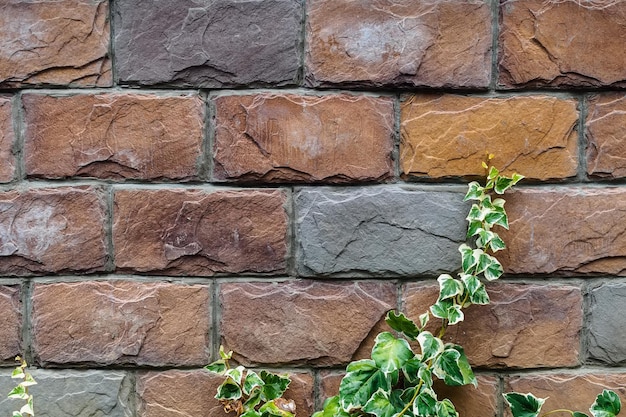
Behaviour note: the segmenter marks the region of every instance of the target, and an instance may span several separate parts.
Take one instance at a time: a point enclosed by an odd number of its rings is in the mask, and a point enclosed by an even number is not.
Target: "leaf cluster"
[[[15,359],[20,363],[12,372],[11,378],[21,380],[16,387],[11,390],[8,395],[8,398],[13,399],[19,399],[25,401],[25,404],[21,407],[19,411],[13,411],[12,417],[23,417],[34,416],[33,395],[28,392],[29,387],[37,384],[36,382],[30,373],[26,372],[27,362],[19,356]]]
[[[228,361],[232,358],[232,352],[225,353],[223,346],[220,346],[220,359],[206,366],[205,369],[225,377],[224,381],[219,385],[215,398],[219,400],[223,406],[225,412],[235,412],[237,417],[295,417],[295,403],[291,400],[281,398],[291,381],[287,376],[274,374],[266,371],[257,373],[242,366],[231,368]]]
[[[566,409],[553,410],[542,415],[543,416],[556,413],[567,413],[574,417],[610,417],[614,417],[618,415],[621,409],[621,403],[619,397],[615,392],[604,389],[596,398],[594,402],[589,409],[590,415],[579,411],[574,411]],[[541,409],[546,399],[538,398],[529,393],[524,394],[512,392],[504,394],[505,400],[509,406],[513,417],[539,417]]]

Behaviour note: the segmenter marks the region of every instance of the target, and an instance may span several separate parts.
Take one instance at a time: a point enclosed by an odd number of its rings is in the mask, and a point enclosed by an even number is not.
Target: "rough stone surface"
[[[499,232],[509,248],[498,255],[507,273],[518,273],[575,275],[580,274],[599,274],[626,275],[626,237],[623,232],[623,226],[626,221],[626,192],[619,188],[577,187],[532,188],[519,189],[507,195],[507,211],[510,222],[510,231]]]
[[[589,313],[589,352],[590,358],[611,364],[626,363],[626,347],[623,342],[626,338],[626,318],[621,314],[626,306],[626,286],[622,283],[608,283],[592,290],[591,295],[591,305]]]
[[[438,178],[454,176],[484,176],[481,163],[489,152],[494,154],[493,165],[506,172],[520,172],[528,178],[543,180],[576,176],[578,164],[578,135],[576,131],[578,116],[575,100],[544,96],[524,96],[500,98],[470,97],[447,94],[412,95],[403,102],[401,110],[401,130],[400,163],[403,174],[407,177],[423,177]]]
[[[201,285],[180,285],[161,283],[143,283],[124,281],[89,281],[85,282],[46,284],[36,284],[34,289],[32,319],[33,347],[38,359],[44,363],[62,364],[66,363],[131,364],[161,366],[174,364],[179,366],[202,365],[208,363],[208,357],[211,309],[210,304],[210,287]]]
[[[579,365],[580,334],[582,327],[582,296],[579,288],[570,286],[518,285],[510,284],[490,283],[487,288],[492,302],[489,306],[472,306],[465,310],[465,321],[459,325],[449,327],[445,336],[445,341],[452,341],[463,346],[468,357],[473,366],[498,368],[504,367],[515,368],[562,367]],[[438,290],[437,285],[409,284],[405,292],[405,308],[409,317],[416,317],[426,311],[437,300]],[[437,323],[432,322],[433,329],[438,328]]]
[[[505,87],[539,87],[543,86],[558,87],[562,86],[585,87],[605,86],[622,87],[626,86],[626,56],[623,52],[626,41],[626,3],[618,1],[608,0],[581,2],[576,0],[501,0],[500,11],[501,28],[499,38],[499,66],[500,74],[499,83]]]
[[[449,0],[436,2],[376,0],[359,1],[349,0],[315,0],[308,2],[306,68],[308,83],[313,86],[340,84],[377,86],[388,85],[442,87],[484,88],[489,86],[491,67],[491,14],[488,2],[477,0]]]
[[[248,364],[309,364],[326,366],[343,364],[351,361],[357,350],[372,332],[372,328],[383,318],[387,310],[395,307],[396,291],[393,283],[360,282],[352,283],[330,283],[318,281],[292,281],[279,283],[230,283],[221,285],[220,298],[222,313],[221,322],[222,342],[227,350],[234,351],[238,361]]]
[[[48,178],[79,176],[118,179],[170,179],[183,180],[195,177],[200,156],[204,125],[204,104],[197,95],[159,96],[152,94],[109,94],[60,96],[55,95],[25,94],[22,98],[24,108],[25,128],[24,150],[27,175]]]
[[[15,139],[14,129],[12,119],[12,109],[11,98],[7,96],[0,96],[0,182],[10,182],[14,177],[16,161],[12,151]]]
[[[262,1],[246,0],[180,0],[163,2],[154,0],[129,0],[115,3],[114,15],[115,29],[115,47],[117,74],[121,82],[146,85],[167,83],[178,86],[220,87],[256,84],[288,85],[296,82],[301,59],[300,54],[302,9],[301,2],[296,0],[266,0]]]
[[[622,178],[626,176],[626,97],[623,93],[608,93],[591,96],[588,101],[588,114],[586,122],[586,138],[588,143],[587,152],[587,173],[593,176],[608,178]]]
[[[596,396],[606,389],[613,390],[620,398],[623,405],[626,399],[626,374],[620,373],[598,373],[570,374],[561,373],[546,375],[524,375],[505,378],[504,392],[512,391],[525,393],[530,392],[540,398],[548,398],[542,408],[542,414],[565,407],[572,410],[587,413]],[[511,417],[510,411],[506,408],[505,417]]]
[[[92,187],[59,187],[55,188],[38,188],[22,191],[0,192],[0,273],[7,275],[27,275],[50,272],[90,272],[103,270],[106,258],[105,219],[105,205],[104,196],[100,189]]]
[[[211,417],[225,417],[231,415],[224,412],[220,404],[214,397],[214,393],[223,380],[220,376],[201,370],[187,371],[170,370],[155,372],[141,372],[137,379],[137,390],[138,398],[137,405],[139,417],[169,417],[173,415],[184,417],[202,416]],[[305,373],[294,373],[290,375],[292,381],[289,388],[285,393],[285,398],[292,399],[296,402],[297,415],[308,416],[312,415],[313,380],[312,375]]]
[[[108,1],[102,0],[67,0],[51,1],[5,0],[0,5],[0,87],[16,88],[41,85],[62,85],[79,87],[104,86],[112,86],[111,63],[108,55],[110,35]]]
[[[206,192],[199,190],[170,189],[166,190],[150,190],[132,189],[115,192],[113,236],[116,266],[123,270],[164,274],[210,276],[217,272],[240,273],[282,273],[286,267],[287,243],[287,214],[285,209],[286,197],[282,191],[258,191],[254,190]]]
[[[216,98],[216,130],[214,150],[215,162],[215,177],[221,179],[247,181],[262,180],[266,182],[329,182],[333,183],[382,180],[392,175],[393,171],[391,156],[393,150],[394,120],[394,108],[392,99],[348,95],[300,96],[293,94],[226,95]]]
[[[119,371],[71,370],[55,370],[29,369],[38,384],[29,388],[29,392],[33,394],[36,416],[49,417],[130,417],[129,403],[130,399],[130,382],[124,373]],[[23,404],[20,400],[8,399],[3,395],[0,400],[0,414],[9,415]],[[8,368],[1,376],[0,389],[3,393],[8,392],[15,386],[15,380],[10,379],[10,371]]]
[[[332,191],[327,189],[301,190],[295,195],[296,219],[296,230],[298,241],[297,267],[300,274],[305,276],[354,274],[369,275],[411,275],[456,270],[460,261],[458,246],[465,238],[466,229],[465,220],[467,207],[462,201],[463,193],[426,191],[392,186],[382,187],[356,188],[344,191]]]
[[[21,337],[20,333],[22,320],[20,294],[20,289],[16,286],[0,286],[0,315],[3,319],[0,322],[0,361],[4,361],[8,363],[14,364],[14,358],[21,353],[22,348],[21,343]]]

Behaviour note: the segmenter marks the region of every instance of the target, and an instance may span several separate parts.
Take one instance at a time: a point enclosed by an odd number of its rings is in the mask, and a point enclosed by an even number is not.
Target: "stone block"
[[[626,95],[622,93],[607,93],[603,94],[597,94],[589,98],[586,125],[587,153],[587,172],[590,176],[612,179],[626,177],[626,162],[625,157],[626,149],[624,145],[626,141]]]
[[[626,359],[626,320],[622,313],[625,306],[626,288],[625,283],[607,283],[591,290],[591,305],[589,311],[588,335],[589,339],[588,344],[589,354],[592,359],[613,365],[625,363]]]
[[[15,177],[16,159],[13,150],[15,139],[14,127],[12,119],[12,99],[8,96],[0,96],[0,183],[5,182],[10,182]]]
[[[0,324],[0,360],[10,364],[15,363],[14,358],[21,354],[22,348],[21,340],[22,316],[22,304],[20,298],[20,290],[18,286],[1,285],[0,288],[0,317],[2,317]]]

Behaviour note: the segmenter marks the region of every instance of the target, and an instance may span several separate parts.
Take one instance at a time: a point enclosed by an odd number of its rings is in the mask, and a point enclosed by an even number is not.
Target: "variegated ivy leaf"
[[[464,288],[463,283],[455,279],[447,274],[442,274],[437,279],[440,289],[439,296],[439,300],[444,300],[456,297],[458,295],[463,294]]]
[[[572,417],[590,417],[587,414],[580,412],[573,412]]]
[[[269,401],[281,397],[288,387],[290,383],[289,377],[281,375],[274,374],[264,370],[260,372],[260,376],[263,382],[264,383],[262,387],[261,398],[264,401]]]
[[[281,398],[277,398],[277,399],[269,401],[262,405],[258,410],[262,416],[273,417],[294,417],[295,407],[292,401],[285,400]]]
[[[524,394],[513,392],[509,393],[505,393],[504,397],[510,408],[513,417],[536,417],[538,416],[545,401],[545,399],[538,398],[530,393]]]
[[[436,404],[436,417],[460,417],[456,410],[453,403],[449,399],[445,399],[440,401]]]
[[[416,340],[416,339],[420,332],[419,328],[416,325],[412,320],[408,318],[402,313],[397,314],[393,311],[389,311],[385,319],[387,324],[394,330],[405,335],[405,336],[411,340]],[[421,324],[422,329],[425,324]]]
[[[524,178],[522,175],[517,174],[513,174],[512,177],[508,178],[503,176],[499,176],[499,177],[495,179],[494,190],[497,194],[502,194],[511,187]]]
[[[470,273],[474,269],[478,262],[478,256],[474,255],[475,250],[465,244],[461,244],[459,247],[459,251],[462,256],[462,268],[465,273]]]
[[[418,317],[418,319],[420,324],[420,328],[422,329],[426,326],[429,321],[430,314],[428,313],[430,312],[426,312],[422,314]]]
[[[387,391],[397,382],[398,374],[386,374],[379,369],[374,361],[369,359],[365,359],[350,363],[346,369],[347,372],[340,384],[339,395],[340,406],[344,411],[349,412],[355,409],[362,408],[376,391],[380,388]]]
[[[471,304],[485,305],[489,304],[489,297],[486,288],[482,282],[474,275],[466,274],[461,274],[461,278],[469,294],[469,300]]]
[[[469,223],[467,232],[466,237],[470,238],[480,233],[480,231],[484,230],[482,221],[476,220],[468,220]]]
[[[454,386],[466,385],[470,384],[477,385],[477,381],[467,358],[462,347],[458,345],[451,344],[447,344],[444,350],[434,363],[433,373],[439,378],[443,380],[447,385]]]
[[[495,208],[489,210],[484,217],[484,222],[490,226],[498,225],[508,230],[509,226],[508,222],[508,218],[506,214],[503,209],[499,208]]]
[[[495,258],[489,255],[486,255],[490,257],[490,262],[482,272],[485,278],[490,281],[496,280],[502,276],[503,270],[502,266],[499,261]]]
[[[393,372],[398,371],[407,361],[415,356],[408,343],[405,339],[394,337],[390,332],[382,332],[376,337],[374,346],[372,350],[371,356],[378,368],[383,372],[387,374]]]
[[[418,356],[416,356],[406,362],[401,369],[405,379],[410,385],[418,383],[423,377],[421,371],[424,367],[424,364]],[[432,386],[432,380],[431,383]]]
[[[436,416],[436,411],[437,397],[434,391],[430,388],[422,388],[419,393],[413,405],[413,414],[416,416]]]
[[[444,351],[444,344],[442,340],[434,336],[428,331],[423,331],[418,337],[418,341],[420,345],[421,351],[421,361],[424,362],[434,358]]]
[[[475,182],[470,182],[468,185],[468,190],[464,198],[464,201],[473,200],[480,200],[484,192],[483,188],[479,183],[474,181]]]
[[[262,417],[262,414],[259,412],[253,409],[250,409],[242,413],[240,417]]]
[[[243,384],[243,390],[244,394],[249,395],[254,389],[262,386],[266,383],[259,377],[259,375],[253,371],[248,370]]]
[[[457,304],[451,300],[439,300],[429,308],[431,312],[435,317],[443,319],[448,320],[449,324],[453,325],[463,321],[464,315],[462,311],[461,306]]]
[[[466,218],[469,222],[475,221],[482,222],[483,221],[485,212],[476,204],[473,204],[470,209]]]
[[[34,416],[33,403],[33,398],[34,397],[30,396],[26,404],[21,407],[20,412],[22,415],[26,414],[32,416]]]
[[[21,384],[19,384],[19,385],[15,387],[9,392],[8,397],[9,398],[14,399],[18,399],[27,400],[29,396],[26,391],[26,388]]]
[[[232,357],[233,351],[225,352],[223,345],[220,345],[219,352],[221,359],[226,360],[230,360]]]
[[[205,366],[205,367],[208,371],[222,375],[226,372],[227,368],[228,369],[224,359],[220,359],[210,364]]]
[[[238,366],[238,367],[226,370],[223,374],[229,377],[238,384],[241,385],[245,371],[245,368],[242,366]]]
[[[233,380],[229,376],[217,389],[217,393],[215,396],[216,399],[223,400],[236,400],[242,398],[242,391],[239,385]]]
[[[590,409],[590,411],[594,417],[614,417],[620,412],[621,408],[621,403],[619,398],[615,392],[608,390],[603,390],[603,392],[597,396],[595,400]]]
[[[17,367],[12,371],[11,378],[16,379],[21,379],[25,377],[25,375],[23,370],[21,367]]]
[[[372,414],[378,417],[391,417],[395,414],[400,412],[402,410],[396,408],[392,402],[387,392],[379,388],[372,396],[362,409],[368,414]]]
[[[311,417],[349,417],[349,414],[341,408],[338,394],[325,400],[322,410],[314,413]]]

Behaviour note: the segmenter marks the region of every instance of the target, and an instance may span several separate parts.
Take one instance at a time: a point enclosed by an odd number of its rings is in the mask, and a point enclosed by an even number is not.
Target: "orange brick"
[[[626,176],[626,161],[624,155],[624,143],[626,139],[626,96],[622,93],[608,93],[594,95],[588,100],[589,106],[586,124],[586,130],[588,146],[587,151],[587,173],[593,176],[607,178],[622,178]]]

